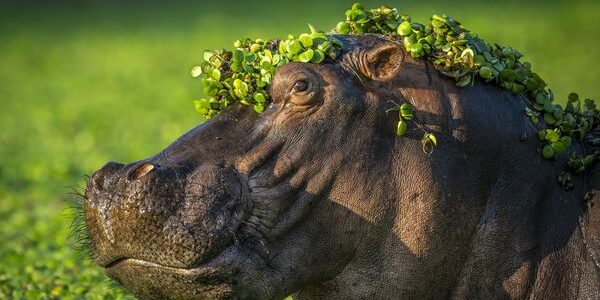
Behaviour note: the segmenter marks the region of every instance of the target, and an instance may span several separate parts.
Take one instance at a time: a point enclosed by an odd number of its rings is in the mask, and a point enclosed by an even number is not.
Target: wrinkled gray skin
[[[575,190],[565,191],[555,182],[563,164],[542,159],[535,129],[523,113],[526,100],[488,84],[479,83],[459,89],[424,60],[412,60],[397,43],[372,35],[358,37],[341,37],[346,48],[337,63],[315,64],[289,63],[275,73],[271,92],[273,103],[260,117],[248,107],[235,105],[215,118],[195,128],[154,157],[128,165],[109,163],[92,176],[85,195],[85,216],[96,262],[114,279],[143,299],[279,299],[296,292],[296,299],[600,299],[600,196],[586,192],[599,190],[598,176],[575,177]],[[437,136],[439,145],[429,156],[422,151],[421,131],[413,125],[405,138],[395,137],[396,112],[386,114],[390,100],[410,102],[416,109],[416,118]]]

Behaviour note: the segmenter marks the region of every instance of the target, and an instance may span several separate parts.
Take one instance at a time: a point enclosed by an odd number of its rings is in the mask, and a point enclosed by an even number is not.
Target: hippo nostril
[[[127,175],[128,180],[135,180],[140,178],[146,175],[152,171],[155,167],[152,163],[144,162],[145,163],[140,163],[133,166],[129,171]]]
[[[99,170],[94,173],[91,178],[91,185],[98,188],[102,188],[103,187],[105,178],[114,174],[119,170],[123,168],[124,165],[119,163],[113,162],[109,162],[105,165]]]

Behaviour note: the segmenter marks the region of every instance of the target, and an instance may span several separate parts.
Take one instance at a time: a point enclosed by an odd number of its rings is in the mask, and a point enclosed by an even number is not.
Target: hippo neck
[[[489,200],[471,245],[471,252],[463,268],[456,288],[452,294],[455,299],[468,299],[478,296],[520,299],[526,298],[537,299],[586,299],[597,297],[600,289],[595,283],[595,290],[581,289],[591,282],[600,282],[600,271],[594,255],[600,249],[598,245],[598,233],[600,214],[592,203],[598,201],[599,197],[583,202],[586,189],[580,180],[574,191],[566,191],[552,181],[545,184],[535,184],[541,188],[530,192],[530,201],[516,204],[501,197],[495,197]]]

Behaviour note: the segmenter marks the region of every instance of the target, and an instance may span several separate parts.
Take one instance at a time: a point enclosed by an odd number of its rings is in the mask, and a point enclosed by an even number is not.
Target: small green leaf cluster
[[[543,146],[542,153],[544,158],[549,159],[561,155],[571,146],[572,140],[570,136],[561,136],[559,129],[555,128],[556,129],[547,129],[543,130],[538,133],[540,140],[547,143]]]
[[[399,114],[399,120],[397,124],[397,129],[396,134],[399,136],[404,136],[406,133],[408,128],[407,121],[409,121],[413,119],[414,115],[414,111],[412,107],[407,103],[403,103],[403,104],[399,106],[398,110]]]
[[[340,34],[352,34],[375,33],[387,35],[396,30],[402,17],[398,15],[397,9],[383,5],[375,9],[365,10],[360,3],[355,3],[350,9],[345,12],[346,20],[338,23],[336,26],[335,31]]]
[[[559,105],[553,104],[546,97],[538,97],[541,95],[550,95],[550,99],[554,99],[550,90],[547,94],[543,91],[539,91],[533,103],[534,110],[530,109],[526,109],[526,115],[530,116],[535,124],[540,127],[537,121],[538,115],[543,115],[543,119],[548,129],[540,129],[538,135],[543,144],[542,153],[544,158],[549,159],[562,155],[571,145],[572,138],[583,140],[587,132],[592,129],[595,122],[597,126],[600,115],[592,99],[585,99],[585,103],[582,108],[581,102],[577,94],[571,93],[565,109]]]
[[[559,174],[558,179],[559,184],[567,189],[570,189],[574,187],[572,182],[571,171],[576,175],[580,175],[584,173],[588,167],[589,167],[600,158],[600,152],[595,152],[594,154],[582,155],[574,151],[573,151],[567,161],[568,170],[564,170]]]
[[[529,63],[519,60],[524,56],[519,51],[497,44],[489,44],[462,26],[461,23],[446,15],[433,15],[429,23],[425,25],[414,22],[407,16],[400,16],[396,10],[383,6],[377,9],[365,10],[359,5],[355,4],[346,14],[346,20],[336,25],[336,31],[340,33],[358,34],[365,33],[378,33],[400,39],[405,49],[414,58],[427,57],[442,74],[455,79],[457,86],[464,87],[474,82],[477,77],[486,82],[492,82],[516,94],[525,93],[529,96],[531,107],[526,108],[525,113],[540,130],[540,138],[543,142],[542,153],[544,158],[551,159],[563,154],[571,145],[571,137],[576,137],[582,140],[585,135],[600,118],[600,114],[591,99],[585,99],[586,106],[582,110],[578,96],[572,93],[565,109],[554,103],[554,95],[537,73],[533,72]],[[398,123],[397,132],[405,132],[405,125]],[[395,30],[391,29],[391,24],[399,24]],[[541,116],[547,130],[539,122]]]
[[[192,76],[200,78],[203,91],[208,97],[194,101],[196,109],[204,118],[209,119],[236,101],[246,105],[252,105],[255,111],[259,113],[263,111],[268,104],[270,99],[268,91],[274,72],[283,65],[293,61],[302,62],[322,63],[326,58],[335,59],[342,45],[340,41],[319,31],[310,26],[311,32],[301,34],[296,38],[290,34],[286,40],[245,39],[234,41],[234,51],[221,50],[204,52],[202,64],[192,69]]]
[[[437,139],[435,135],[421,128],[414,118],[414,110],[412,106],[408,103],[404,103],[400,105],[392,101],[389,101],[396,106],[386,111],[386,113],[390,111],[398,111],[398,120],[396,128],[396,135],[400,137],[405,136],[408,130],[408,123],[412,122],[417,125],[418,128],[422,130],[423,134],[421,141],[424,152],[430,154],[435,146],[437,146]]]
[[[586,167],[588,167],[592,165],[594,161],[598,159],[598,153],[594,154],[591,154],[584,156],[575,152],[573,152],[569,158],[567,163],[569,167],[573,170],[575,174],[582,174],[586,169]]]

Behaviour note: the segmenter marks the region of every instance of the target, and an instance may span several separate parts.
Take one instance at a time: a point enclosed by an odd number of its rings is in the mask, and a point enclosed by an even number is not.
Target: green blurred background
[[[199,82],[190,77],[190,68],[199,63],[203,49],[230,47],[233,40],[242,37],[283,37],[288,34],[307,31],[306,22],[324,30],[332,28],[343,16],[351,1],[221,1],[211,3],[170,1],[161,3],[88,1],[0,3],[0,298],[59,299],[108,299],[130,297],[111,287],[99,269],[76,253],[67,239],[71,217],[68,208],[74,196],[69,195],[71,189],[83,187],[85,174],[89,174],[109,160],[129,162],[151,156],[200,121],[191,102],[201,96]],[[445,13],[453,16],[488,41],[509,45],[522,51],[537,71],[549,84],[559,99],[564,99],[569,91],[578,91],[582,97],[599,98],[600,68],[600,0],[555,2],[549,1],[444,1],[439,3],[422,1],[385,1],[420,22],[426,22],[432,13]],[[374,1],[363,1],[366,7],[382,4]]]

